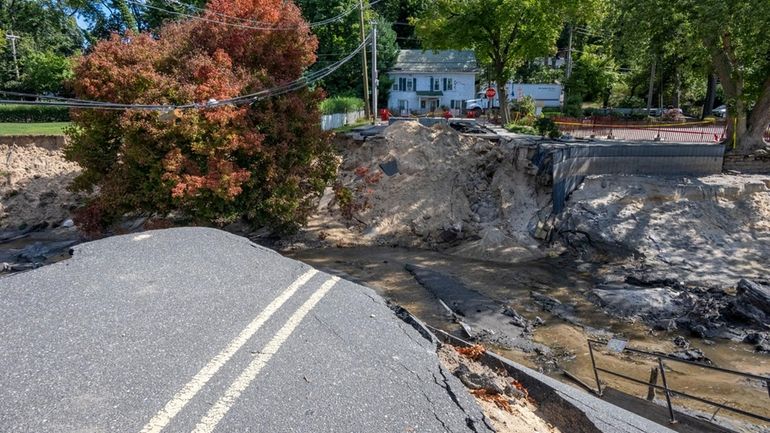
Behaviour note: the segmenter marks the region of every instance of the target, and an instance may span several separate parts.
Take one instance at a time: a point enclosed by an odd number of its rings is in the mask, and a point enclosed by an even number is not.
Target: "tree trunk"
[[[506,86],[507,85],[506,81],[497,80],[498,97],[500,102],[500,106],[499,111],[501,118],[501,125],[507,125],[510,121],[511,117]]]
[[[677,68],[675,75],[675,85],[674,94],[672,100],[673,106],[680,109],[681,97],[681,76]]]
[[[655,77],[656,59],[653,59],[651,66],[649,85],[648,89],[647,102],[647,111],[648,116],[652,108],[652,100],[654,92]]]
[[[728,110],[726,136],[725,142],[729,151],[731,149],[737,153],[748,154],[759,148],[764,147],[760,126],[748,133],[747,108],[743,93],[744,85],[743,77],[739,70],[735,69],[731,61],[732,54],[728,41],[722,44],[716,43],[714,38],[707,38],[704,43],[711,51],[713,65],[721,83],[728,103]],[[751,116],[760,123],[763,116],[766,126],[770,101],[770,77],[764,83],[762,94],[758,100],[756,113]]]
[[[506,86],[507,85],[508,77],[505,71],[505,66],[501,63],[495,65],[494,69],[495,77],[494,77],[497,84],[497,93],[500,107],[499,111],[501,118],[501,125],[507,125],[511,120],[510,111]]]
[[[707,90],[702,111],[702,113],[700,117],[702,121],[706,116],[710,115],[714,107],[716,92],[717,76],[710,70],[707,75]]]
[[[755,150],[767,148],[767,144],[764,140],[764,135],[770,123],[770,77],[768,77],[763,84],[763,90],[752,111],[751,116],[748,120],[747,130],[739,137],[740,148],[743,153],[749,153]]]

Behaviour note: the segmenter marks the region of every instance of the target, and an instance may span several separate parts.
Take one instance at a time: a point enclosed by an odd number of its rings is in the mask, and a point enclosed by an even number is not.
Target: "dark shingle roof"
[[[400,71],[405,72],[476,72],[478,68],[473,51],[460,51],[454,50],[434,51],[412,50],[400,50],[396,61],[390,72]]]

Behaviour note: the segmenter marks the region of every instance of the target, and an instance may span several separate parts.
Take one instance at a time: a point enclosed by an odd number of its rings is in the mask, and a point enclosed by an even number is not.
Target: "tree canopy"
[[[417,34],[429,49],[473,49],[480,63],[488,65],[497,86],[500,100],[505,101],[507,97],[504,84],[510,80],[518,67],[528,60],[553,54],[566,20],[584,19],[589,9],[586,5],[566,0],[466,0],[462,1],[438,0],[419,17],[413,20]],[[501,104],[502,120],[507,123],[510,118],[508,104]]]
[[[287,231],[302,223],[310,211],[312,202],[333,176],[336,159],[325,134],[320,130],[318,105],[322,95],[320,90],[301,89],[290,93],[240,105],[174,111],[166,113],[134,110],[75,110],[66,155],[84,169],[73,185],[77,188],[96,192],[89,206],[81,212],[76,222],[87,230],[95,230],[127,212],[141,211],[163,215],[173,211],[202,223],[225,224],[242,217],[257,225],[266,225]],[[281,0],[211,0],[203,16],[213,20],[218,13],[231,15],[293,30],[263,30],[233,27],[202,20],[188,20],[164,24],[151,34],[127,32],[96,43],[87,55],[77,61],[73,86],[77,97],[125,103],[178,104],[222,100],[285,84],[299,78],[314,61],[317,41],[295,4]]]
[[[44,0],[0,0],[0,36],[3,40],[0,46],[0,89],[23,91],[35,93],[54,92],[61,90],[61,79],[69,77],[72,70],[67,58],[79,52],[83,46],[83,36],[76,24],[74,17],[63,12],[54,1]],[[16,36],[16,60],[14,60],[12,43],[5,36],[11,33]],[[19,73],[18,78],[16,74],[17,65]]]

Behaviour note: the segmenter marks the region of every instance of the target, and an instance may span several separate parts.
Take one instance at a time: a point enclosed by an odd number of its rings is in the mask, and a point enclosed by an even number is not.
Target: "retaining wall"
[[[617,174],[621,175],[686,176],[702,176],[721,173],[723,164],[724,144],[693,144],[611,143],[591,143],[589,144],[546,144],[539,147],[532,163],[542,170],[551,170],[553,182],[553,209],[555,213],[561,212],[570,193],[576,189],[587,175]]]

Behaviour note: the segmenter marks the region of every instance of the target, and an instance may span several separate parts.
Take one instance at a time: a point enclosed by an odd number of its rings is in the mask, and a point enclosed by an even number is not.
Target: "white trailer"
[[[530,96],[534,99],[537,106],[542,107],[561,107],[563,100],[563,87],[559,84],[532,84],[508,83],[506,86],[507,94],[509,103],[518,100],[522,99],[526,96]],[[477,94],[477,99],[466,100],[466,111],[484,111],[489,108],[490,100],[485,96],[485,92],[488,86],[484,86]],[[492,108],[499,108],[499,93],[492,100]],[[495,85],[490,86],[496,89]]]

